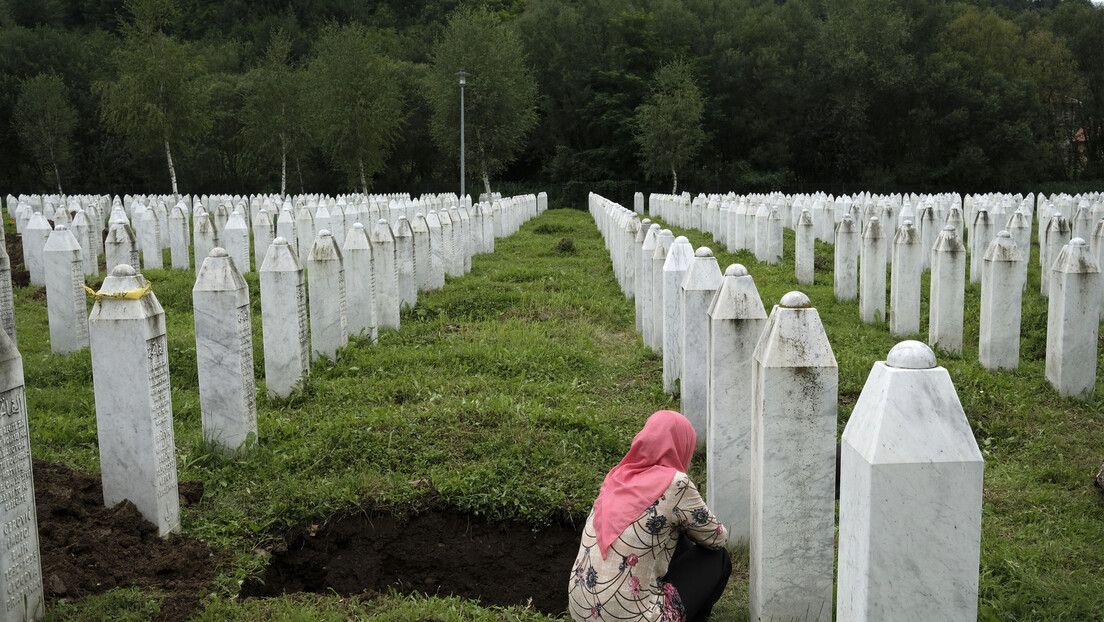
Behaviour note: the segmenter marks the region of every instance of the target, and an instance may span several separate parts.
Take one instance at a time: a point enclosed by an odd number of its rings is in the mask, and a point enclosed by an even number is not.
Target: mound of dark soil
[[[402,522],[388,515],[343,517],[324,526],[306,525],[291,529],[286,539],[286,550],[282,544],[274,552],[269,568],[261,580],[246,582],[241,596],[271,596],[294,592],[336,592],[345,596],[367,591],[385,592],[390,586],[403,593],[418,592],[443,595],[451,594],[481,601],[485,605],[530,605],[545,613],[558,614],[566,611],[568,575],[579,545],[581,527],[553,526],[537,532],[523,524],[483,521],[458,512],[440,511],[423,513]]]
[[[195,610],[203,593],[209,591],[220,565],[230,558],[226,553],[197,542],[174,537],[165,540],[158,536],[156,526],[144,519],[131,502],[125,501],[112,508],[104,507],[101,482],[98,477],[60,465],[35,460],[33,464],[35,496],[39,529],[43,579],[47,599],[76,599],[126,585],[156,590],[167,594],[161,608],[161,620],[183,620]],[[202,496],[202,483],[180,482],[181,504],[196,503]]]

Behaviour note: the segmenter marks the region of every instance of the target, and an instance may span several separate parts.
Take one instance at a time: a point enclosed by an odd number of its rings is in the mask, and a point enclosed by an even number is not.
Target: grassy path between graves
[[[334,361],[317,361],[303,393],[287,400],[258,399],[260,442],[249,454],[223,458],[202,443],[191,305],[191,272],[147,271],[166,313],[180,480],[202,480],[206,492],[201,503],[183,509],[184,534],[231,551],[234,555],[197,618],[209,620],[303,619],[468,620],[547,620],[547,616],[522,608],[484,608],[463,599],[388,595],[365,599],[311,594],[242,602],[236,597],[243,579],[262,570],[270,547],[292,526],[352,512],[380,510],[403,514],[441,505],[485,517],[517,519],[539,526],[584,518],[604,474],[621,456],[649,413],[679,403],[661,391],[661,361],[642,345],[634,331],[633,305],[617,288],[602,240],[586,212],[553,210],[525,225],[519,233],[497,242],[495,254],[473,258],[473,274],[449,281],[444,290],[421,295],[417,308],[404,313],[402,331],[381,333],[378,345],[355,339]],[[982,620],[1090,619],[1104,609],[1104,497],[1090,485],[1103,456],[1104,419],[1100,397],[1086,404],[1058,398],[1043,378],[1046,301],[1037,295],[1038,267],[1033,262],[1029,279],[1037,289],[1026,295],[1021,369],[996,375],[976,363],[978,286],[967,289],[966,348],[962,356],[938,355],[950,372],[987,460],[981,572]],[[89,352],[57,357],[49,353],[46,301],[28,286],[15,290],[20,347],[24,360],[34,456],[99,473]],[[820,311],[840,365],[840,431],[874,361],[882,359],[895,342],[885,327],[860,324],[857,303],[836,303],[832,295],[830,246],[818,244],[816,283],[805,289]],[[53,603],[50,619],[149,619],[160,605],[157,593],[126,588],[76,603]],[[738,260],[750,268],[767,309],[794,286],[791,231],[786,236],[787,261],[776,267],[758,265],[747,253],[726,254],[705,234],[678,231],[716,251],[722,267]],[[713,619],[747,619],[746,562],[741,563]],[[258,281],[251,272],[256,376],[264,377]],[[704,462],[698,459],[693,476],[704,482]],[[553,574],[566,589],[568,567]]]

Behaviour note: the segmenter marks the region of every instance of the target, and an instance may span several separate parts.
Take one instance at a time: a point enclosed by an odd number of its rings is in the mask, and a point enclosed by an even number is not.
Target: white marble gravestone
[[[860,238],[854,222],[850,215],[844,215],[835,233],[834,258],[834,291],[836,299],[840,301],[846,301],[855,300],[858,296],[858,261],[860,246]]]
[[[637,309],[639,329],[643,343],[648,346],[653,343],[652,334],[654,328],[652,316],[653,295],[652,290],[654,279],[652,257],[655,253],[656,241],[660,228],[659,224],[650,223],[645,233],[644,238],[639,250],[637,287],[635,302]]]
[[[337,350],[345,345],[348,339],[345,274],[342,253],[328,230],[320,230],[307,258],[308,296],[310,315],[312,361],[320,355],[335,359]]]
[[[866,323],[882,323],[885,319],[886,295],[886,240],[880,220],[872,216],[863,230],[859,271],[859,287],[860,319]]]
[[[296,230],[295,219],[290,209],[284,208],[280,212],[277,218],[276,225],[276,235],[285,239],[292,251],[298,255],[298,239]]]
[[[197,274],[204,260],[210,253],[213,248],[220,246],[220,239],[215,224],[207,213],[202,211],[195,216],[193,234],[193,251],[195,258],[195,269]]]
[[[425,216],[419,212],[410,223],[414,245],[414,253],[415,260],[414,269],[416,286],[419,291],[427,291],[431,289],[430,231]]]
[[[373,258],[373,276],[376,324],[378,328],[388,328],[398,330],[400,326],[400,296],[398,288],[395,245],[391,228],[386,220],[380,219],[369,233],[369,239],[372,245]]]
[[[347,321],[349,333],[355,336],[363,336],[375,340],[377,336],[375,309],[373,274],[372,247],[362,223],[355,223],[347,236],[342,252],[345,266],[347,305]]]
[[[981,287],[979,350],[979,362],[987,369],[1013,369],[1018,366],[1023,285],[1022,279],[1026,273],[1022,267],[1028,262],[1007,231],[1001,231],[991,243],[985,253]]]
[[[230,216],[220,234],[219,240],[222,247],[234,261],[236,268],[243,274],[251,271],[250,230],[241,209],[237,208]]]
[[[83,210],[78,210],[74,215],[70,229],[81,249],[82,271],[85,276],[94,276],[98,274],[98,252],[92,241],[92,233],[96,228],[87,213]]]
[[[295,216],[295,229],[298,239],[297,246],[299,254],[304,256],[308,255],[313,246],[316,237],[315,232],[316,231],[313,220],[313,215],[309,209],[304,206],[299,209]]]
[[[105,244],[105,257],[108,274],[115,267],[122,264],[132,265],[139,265],[139,251],[135,234],[130,225],[123,223],[116,223],[111,226]]]
[[[1097,347],[1101,299],[1100,271],[1093,254],[1084,240],[1075,237],[1060,250],[1051,268],[1050,298],[1048,306],[1046,362],[1045,371],[1047,379],[1060,395],[1084,399],[1091,397],[1095,386],[1097,361]]]
[[[138,239],[142,257],[142,267],[148,269],[160,269],[164,267],[163,262],[160,224],[154,211],[148,209],[143,212],[137,223]]]
[[[996,233],[996,223],[993,222],[987,209],[982,208],[977,211],[970,232],[970,257],[969,282],[974,283],[980,282],[984,257],[989,246]]]
[[[717,290],[721,286],[722,275],[717,261],[709,248],[701,247],[696,250],[681,284],[680,296],[682,370],[680,392],[682,413],[694,426],[698,447],[704,447],[708,442],[708,425],[709,387],[708,373],[709,321],[709,308]]]
[[[668,229],[663,229],[656,235],[656,247],[652,256],[652,309],[650,314],[653,322],[653,327],[650,336],[652,341],[648,344],[655,353],[662,353],[664,341],[664,284],[665,280],[663,269],[669,249],[674,240],[674,234]]]
[[[412,307],[416,305],[418,288],[416,278],[416,261],[413,230],[406,216],[400,216],[397,220],[394,230],[395,252],[396,269],[399,289],[400,307],[407,306]]]
[[[248,286],[235,261],[224,248],[216,247],[202,263],[192,291],[202,427],[204,439],[225,450],[234,451],[257,437],[256,387],[253,364],[252,324]]]
[[[1041,245],[1040,251],[1041,267],[1041,293],[1045,296],[1049,296],[1050,289],[1049,282],[1053,275],[1052,268],[1058,255],[1065,246],[1070,242],[1072,234],[1068,220],[1060,213],[1054,213],[1045,228],[1040,227],[1040,231],[1045,231],[1045,246]]]
[[[458,225],[453,222],[448,210],[441,210],[437,214],[441,230],[442,242],[442,264],[446,275],[455,277],[462,276],[462,271],[457,271],[457,263],[456,259],[458,252],[454,230]]]
[[[260,209],[252,221],[251,226],[253,237],[253,257],[255,268],[259,271],[269,247],[276,236],[276,227],[271,213],[266,209]]]
[[[663,276],[663,369],[664,392],[674,393],[677,379],[681,378],[682,346],[681,284],[694,258],[694,250],[687,238],[679,236],[670,244],[662,270]]]
[[[76,239],[64,225],[58,225],[51,234],[44,247],[43,253],[45,265],[46,287],[51,352],[63,354],[76,351],[89,346],[87,317],[88,311],[84,282],[84,272],[80,246]]]
[[[963,343],[963,325],[966,259],[966,250],[956,230],[951,225],[947,225],[937,239],[931,253],[931,268],[929,310],[929,332],[928,343],[951,353],[961,352]]]
[[[48,220],[40,212],[34,212],[23,231],[22,238],[24,264],[28,271],[31,285],[45,286],[45,269],[43,251],[46,241],[53,229]]]
[[[179,205],[174,207],[168,215],[167,237],[168,237],[171,259],[171,268],[186,270],[191,267],[191,262],[189,241],[191,237],[188,219],[184,209]]]
[[[814,257],[815,241],[813,217],[807,209],[803,209],[798,218],[795,236],[795,276],[798,284],[812,285],[814,277]]]
[[[842,437],[839,527],[839,579],[836,620],[879,622],[894,620],[974,621],[977,617],[984,461],[946,368],[936,366],[935,356],[925,344],[906,340],[893,348],[884,362],[875,362]]]
[[[0,472],[0,524],[4,525],[3,548],[0,552],[0,572],[3,578],[0,582],[0,620],[26,621],[43,619],[45,612],[37,516],[36,512],[28,420],[22,359],[14,343],[0,330],[0,435],[0,450],[3,456],[3,468]]]
[[[304,269],[289,242],[278,236],[269,247],[259,269],[263,343],[264,351],[266,387],[268,396],[287,398],[309,374],[310,354],[307,303]]]
[[[8,337],[13,345],[17,345],[17,335],[15,318],[13,288],[11,276],[11,263],[4,244],[0,244],[0,328]]]
[[[426,216],[426,222],[429,232],[429,266],[430,282],[429,289],[434,290],[443,288],[445,283],[445,265],[441,222],[436,211],[430,211]],[[493,234],[489,237],[493,242]]]
[[[893,242],[893,255],[891,278],[889,330],[891,334],[897,336],[911,335],[920,332],[921,286],[921,276],[923,268],[923,253],[921,236],[910,220],[905,220],[897,230]]]
[[[105,506],[112,507],[124,500],[130,500],[144,517],[156,526],[161,537],[180,529],[179,496],[164,311],[146,280],[129,265],[122,264],[115,267],[103,283],[99,293],[106,295],[95,302],[89,320],[90,342],[102,483]],[[110,297],[130,293],[130,297]]]
[[[767,319],[767,315],[752,278],[741,264],[733,264],[727,268],[718,291],[709,308],[710,331],[708,352],[709,368],[709,394],[706,498],[711,509],[735,541],[749,542],[750,532],[750,455],[752,413],[753,375],[754,351]]]
[[[781,620],[828,621],[832,619],[835,522],[835,474],[838,377],[837,363],[817,312],[806,295],[800,292],[789,292],[772,311],[755,350],[751,455],[751,523],[749,569],[749,604],[751,620]]]
[[[1031,245],[1031,223],[1030,216],[1022,210],[1018,210],[1009,217],[1007,228],[1015,244],[1020,250],[1024,257],[1024,261],[1020,266],[1022,273],[1022,277],[1021,282],[1026,290],[1027,274]]]

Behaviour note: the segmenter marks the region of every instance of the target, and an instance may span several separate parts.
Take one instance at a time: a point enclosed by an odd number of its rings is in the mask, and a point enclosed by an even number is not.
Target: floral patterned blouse
[[[684,622],[685,618],[681,600],[674,586],[663,581],[680,535],[684,533],[696,543],[715,550],[727,544],[727,531],[706,506],[694,484],[685,473],[678,472],[665,492],[612,543],[604,560],[597,544],[592,511],[584,528],[579,552],[575,561],[569,583],[569,612],[575,622],[594,619],[624,622]]]

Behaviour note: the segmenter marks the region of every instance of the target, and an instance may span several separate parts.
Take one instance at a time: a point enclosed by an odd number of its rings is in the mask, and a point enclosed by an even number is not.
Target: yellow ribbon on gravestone
[[[97,300],[107,298],[134,300],[139,300],[152,291],[151,285],[148,281],[144,287],[130,290],[124,292],[106,293],[96,292],[86,285],[82,285],[89,296],[91,296]]]

